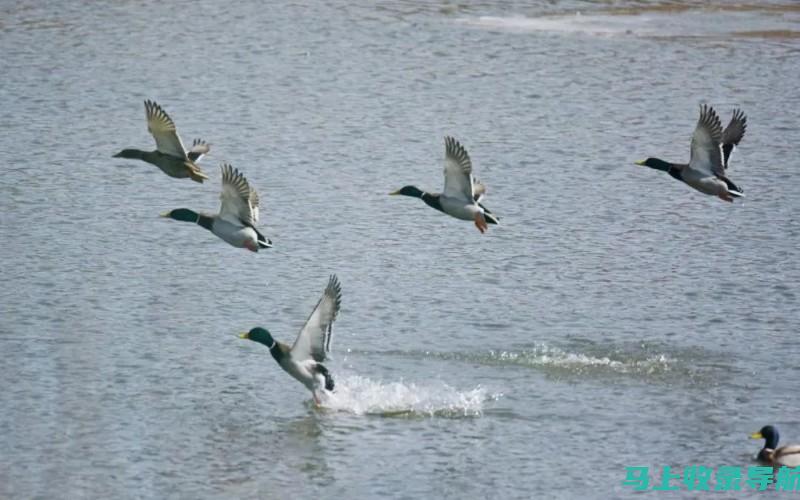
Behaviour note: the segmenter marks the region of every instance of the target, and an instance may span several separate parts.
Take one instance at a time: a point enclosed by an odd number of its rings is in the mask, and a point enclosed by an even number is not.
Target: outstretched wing
[[[304,325],[291,349],[291,355],[293,359],[300,361],[311,358],[318,362],[324,361],[327,354],[330,350],[332,331],[332,325],[335,320],[341,304],[341,287],[336,275],[331,275],[327,286],[322,296]]]
[[[236,169],[229,164],[223,163],[221,167],[222,175],[222,188],[220,196],[221,203],[220,210],[220,217],[230,222],[238,225],[243,224],[255,228],[258,218],[257,206],[255,209],[251,203],[251,194],[254,190],[251,189],[246,178]],[[258,200],[256,195],[256,205]]]
[[[729,160],[732,153],[743,137],[746,130],[746,116],[739,108],[734,109],[732,118],[723,133],[722,141],[723,163],[724,170],[728,168]]]
[[[193,162],[197,162],[206,154],[210,151],[210,144],[201,139],[194,139],[191,149],[187,153],[188,158]]]
[[[154,138],[156,142],[157,150],[164,154],[183,159],[187,158],[185,147],[178,136],[174,122],[158,104],[149,100],[145,100],[145,106],[148,130]]]
[[[445,181],[443,195],[447,197],[462,199],[469,203],[473,203],[474,199],[472,177],[472,167],[470,158],[466,150],[458,141],[446,135],[445,140],[446,152],[444,173]]]
[[[692,137],[690,161],[688,167],[693,170],[711,176],[724,176],[721,147],[722,137],[722,130],[720,121],[714,109],[707,105],[702,105],[699,119]]]

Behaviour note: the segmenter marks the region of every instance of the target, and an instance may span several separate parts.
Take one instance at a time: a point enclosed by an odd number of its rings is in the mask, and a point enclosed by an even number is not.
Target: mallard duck
[[[700,117],[692,137],[689,164],[670,163],[656,158],[648,158],[635,163],[666,172],[673,177],[706,194],[717,196],[723,200],[730,202],[735,198],[744,196],[743,190],[731,181],[726,175],[731,153],[744,136],[746,128],[746,117],[740,109],[734,109],[732,119],[723,132],[720,120],[713,108],[702,104],[700,111]]]
[[[394,195],[402,195],[420,198],[429,206],[458,219],[474,221],[475,225],[482,234],[488,229],[488,224],[499,224],[499,219],[481,203],[486,191],[486,186],[473,177],[471,161],[465,148],[454,138],[447,136],[445,140],[445,166],[444,171],[445,183],[443,193],[428,193],[412,185],[408,185],[389,194]]]
[[[758,460],[767,464],[775,466],[800,467],[800,445],[788,445],[778,448],[779,436],[778,430],[774,426],[768,425],[763,427],[760,431],[753,433],[749,436],[752,439],[765,439],[765,446],[760,450],[757,456]]]
[[[259,198],[255,189],[251,187],[246,179],[239,171],[228,164],[222,164],[222,190],[220,196],[221,202],[219,214],[201,214],[186,208],[175,209],[161,214],[161,216],[181,221],[195,223],[209,230],[223,240],[238,248],[246,248],[253,252],[272,246],[272,242],[261,233],[256,226],[259,220]]]
[[[114,157],[142,160],[158,167],[170,177],[179,178],[190,178],[195,181],[201,183],[208,178],[196,163],[201,157],[209,152],[211,145],[200,139],[195,139],[190,150],[186,150],[176,130],[174,122],[158,104],[149,100],[145,100],[145,107],[148,129],[156,142],[157,149],[153,151],[144,151],[136,149],[124,149],[118,153]]]
[[[328,369],[322,363],[330,349],[332,334],[332,325],[336,318],[341,304],[341,287],[336,275],[332,275],[320,299],[291,347],[275,340],[267,329],[260,327],[253,328],[247,332],[240,334],[240,338],[247,339],[261,343],[268,347],[272,356],[282,369],[310,390],[317,406],[322,402],[320,397],[324,391],[334,391],[334,380]]]

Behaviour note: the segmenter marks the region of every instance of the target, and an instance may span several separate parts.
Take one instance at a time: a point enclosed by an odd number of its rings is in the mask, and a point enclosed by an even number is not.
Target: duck
[[[242,173],[227,163],[223,163],[221,167],[222,185],[220,210],[218,214],[205,214],[196,212],[187,208],[179,208],[160,214],[163,217],[185,222],[195,223],[211,232],[234,247],[247,249],[253,252],[272,247],[272,242],[259,231],[257,227],[259,219],[259,197],[255,189],[251,187]]]
[[[651,157],[634,163],[666,172],[674,178],[705,194],[716,196],[727,202],[733,202],[734,198],[744,197],[744,191],[726,176],[731,155],[745,134],[747,122],[746,115],[738,108],[734,109],[731,120],[723,132],[719,118],[713,107],[703,104],[700,108],[700,116],[691,140],[690,159],[688,164],[671,163],[660,159]]]
[[[465,148],[454,137],[446,136],[444,140],[445,144],[444,188],[442,193],[431,193],[424,191],[413,185],[408,185],[388,194],[401,195],[419,198],[429,206],[455,218],[463,220],[473,221],[478,230],[483,234],[488,228],[489,224],[499,224],[499,219],[481,203],[486,193],[486,186],[472,176],[472,166],[470,158]]]
[[[157,149],[153,151],[144,151],[136,149],[123,149],[112,157],[116,158],[139,159],[156,166],[169,176],[175,178],[189,178],[197,183],[202,183],[209,178],[196,163],[210,151],[210,144],[201,139],[194,139],[191,149],[186,150],[177,132],[174,122],[164,110],[156,102],[149,100],[144,101],[148,130],[155,140]]]
[[[765,446],[758,452],[757,459],[763,463],[777,467],[781,466],[794,467],[800,467],[800,445],[788,445],[778,448],[779,436],[777,428],[771,425],[766,425],[756,432],[749,435],[750,439],[765,439]]]
[[[273,358],[283,370],[306,387],[311,393],[316,405],[320,406],[324,397],[334,390],[335,382],[329,370],[323,363],[330,351],[332,336],[332,327],[341,306],[342,291],[338,277],[334,273],[330,277],[323,294],[298,334],[292,346],[275,340],[268,329],[261,327],[255,327],[239,335],[240,338],[260,343],[268,347]]]

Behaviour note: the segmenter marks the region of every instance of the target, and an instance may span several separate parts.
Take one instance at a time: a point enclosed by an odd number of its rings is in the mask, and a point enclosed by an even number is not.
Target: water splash
[[[728,370],[727,365],[714,357],[713,353],[705,352],[688,353],[665,346],[627,346],[590,345],[576,346],[568,349],[553,346],[543,343],[536,343],[530,347],[517,351],[495,350],[476,352],[394,351],[381,351],[380,355],[392,355],[417,359],[434,359],[472,363],[488,366],[515,366],[533,369],[558,378],[634,378],[645,381],[660,383],[696,383],[716,378],[720,372]]]
[[[670,372],[677,361],[663,354],[652,355],[640,359],[630,358],[618,360],[605,356],[594,356],[585,354],[568,352],[555,347],[544,345],[538,345],[532,350],[520,352],[494,351],[489,351],[489,359],[504,364],[513,364],[527,366],[538,366],[555,368],[579,374],[589,372],[605,372],[625,374],[637,374],[650,375]]]
[[[322,403],[323,409],[353,413],[359,415],[377,415],[387,417],[437,417],[456,418],[481,416],[486,402],[497,399],[500,395],[490,395],[485,388],[479,386],[468,391],[460,391],[444,383],[419,385],[402,381],[386,383],[359,376],[349,376],[337,380],[336,392],[326,396]]]

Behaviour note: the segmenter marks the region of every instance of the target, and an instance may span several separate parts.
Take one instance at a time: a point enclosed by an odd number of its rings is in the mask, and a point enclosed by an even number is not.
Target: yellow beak
[[[763,434],[762,436],[761,432],[756,432],[749,435],[749,438],[754,439],[763,439]]]
[[[644,166],[645,164],[645,160],[638,160],[640,161],[636,161],[635,164],[640,166]]]
[[[249,332],[244,332],[239,334],[239,338],[244,339],[249,339]]]
[[[400,190],[395,190],[397,191],[390,192],[389,195],[398,195],[400,194]]]
[[[169,217],[170,212],[168,211],[169,212],[164,212],[158,215],[161,217]]]

